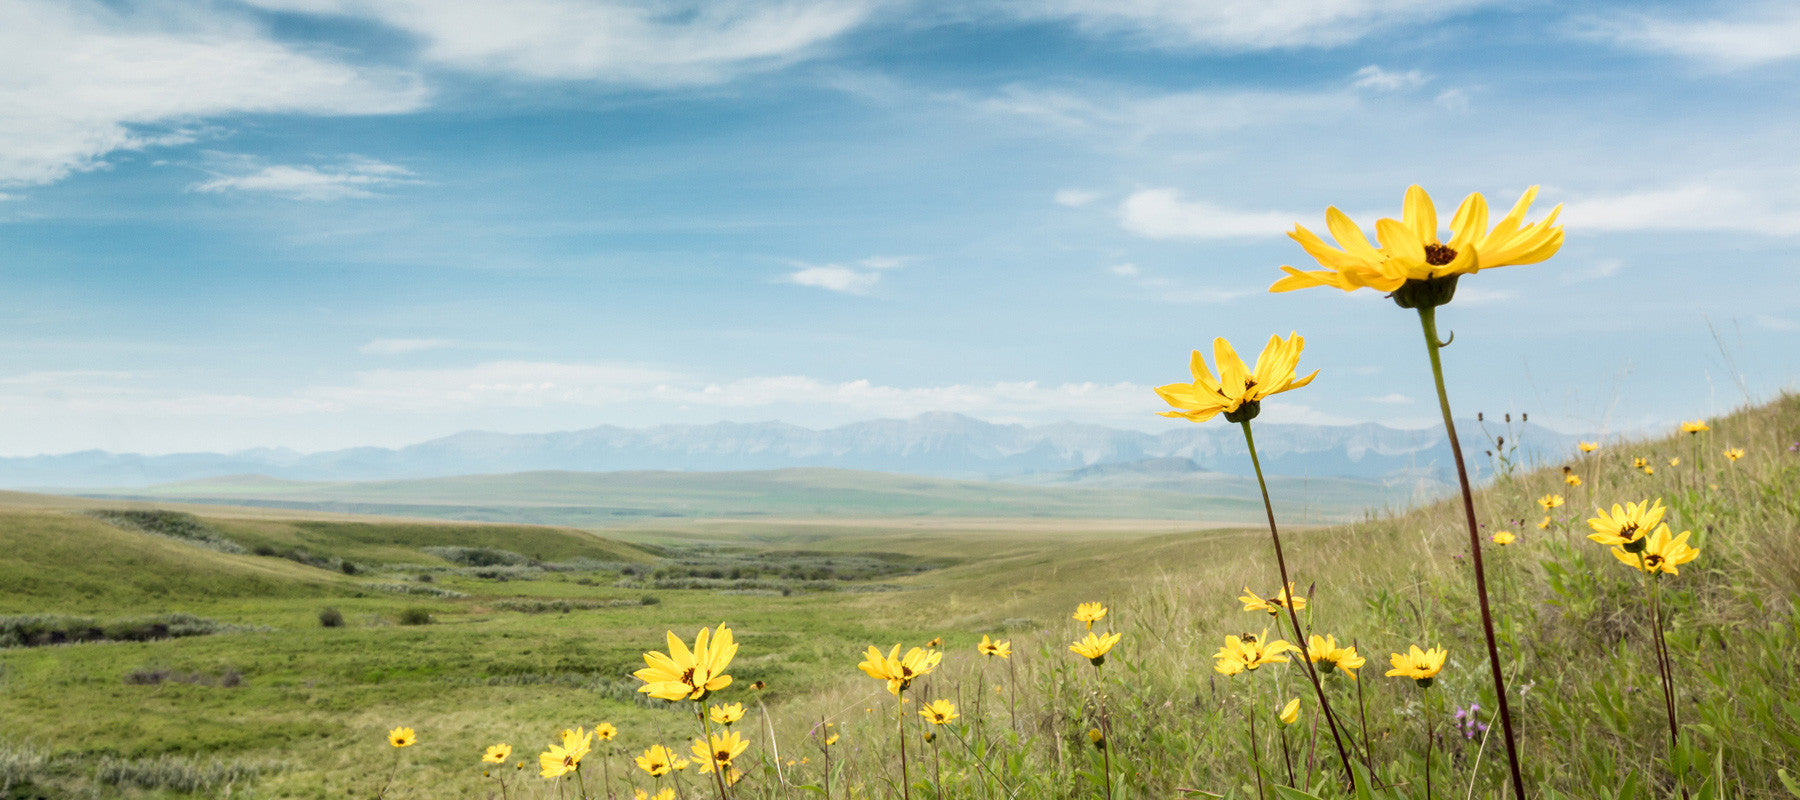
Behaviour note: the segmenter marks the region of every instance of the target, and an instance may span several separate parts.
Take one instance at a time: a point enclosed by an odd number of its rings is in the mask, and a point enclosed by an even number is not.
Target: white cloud
[[[634,0],[512,0],[500,4],[486,0],[248,0],[264,8],[369,19],[418,37],[425,60],[457,70],[538,79],[586,80],[655,86],[710,83],[727,80],[745,71],[779,66],[811,56],[823,45],[867,20],[877,0],[720,0],[713,2]]]
[[[1164,188],[1141,190],[1133,193],[1119,206],[1122,226],[1135,234],[1155,239],[1211,239],[1279,236],[1292,229],[1299,215],[1283,212],[1249,212],[1226,208],[1208,202],[1183,200],[1177,190]]]
[[[1422,86],[1430,80],[1429,76],[1418,70],[1409,70],[1404,72],[1387,70],[1377,65],[1369,65],[1358,70],[1354,75],[1353,88],[1381,91],[1397,91]]]
[[[1387,405],[1395,405],[1410,404],[1416,401],[1409,396],[1398,393],[1391,393],[1382,396],[1367,398],[1368,402]]]
[[[1566,203],[1560,219],[1571,229],[1615,231],[1674,230],[1689,231],[1733,231],[1779,236],[1800,235],[1800,196],[1795,196],[1792,188],[1745,186],[1724,177],[1701,183],[1596,196]]]
[[[1208,134],[1299,120],[1320,120],[1340,115],[1356,108],[1357,99],[1353,92],[1200,90],[1149,95],[1135,89],[1102,84],[1068,88],[1050,88],[1020,85],[1009,86],[995,95],[962,100],[987,113],[1026,119],[1034,125],[1052,125],[1064,129],[1104,131],[1107,136],[1139,140],[1156,136]],[[1058,202],[1083,200],[1085,193],[1064,189],[1072,194],[1058,193]],[[1087,203],[1098,197],[1085,197]]]
[[[1439,93],[1434,99],[1435,103],[1441,107],[1453,112],[1464,113],[1470,111],[1472,107],[1468,93],[1462,89],[1450,89]]]
[[[1110,266],[1109,270],[1112,274],[1124,277],[1133,278],[1140,276],[1142,274],[1140,268],[1133,264],[1127,263]]]
[[[786,276],[785,281],[794,284],[825,289],[837,292],[851,294],[868,294],[880,280],[882,274],[871,271],[862,271],[838,265],[825,265],[804,267]]]
[[[1229,302],[1259,292],[1253,289],[1186,288],[1176,281],[1165,277],[1150,275],[1135,264],[1122,263],[1108,267],[1108,272],[1125,279],[1134,286],[1147,292],[1150,299],[1157,302],[1181,304],[1216,304]]]
[[[12,193],[0,192],[0,202],[5,202],[23,199],[23,196],[18,194]]]
[[[1427,24],[1485,4],[1489,0],[1209,0],[1200,3],[1189,0],[1003,0],[1002,7],[1023,18],[1068,19],[1080,27],[1096,33],[1126,32],[1163,46],[1239,51],[1328,46],[1349,43],[1382,28]]]
[[[1094,192],[1070,188],[1057,191],[1054,196],[1054,201],[1058,204],[1066,207],[1077,208],[1085,206],[1099,198],[1099,194]]]
[[[880,270],[894,269],[904,265],[908,259],[899,257],[869,257],[856,262],[861,266],[871,269]]]
[[[1800,56],[1800,8],[1790,3],[1762,3],[1729,19],[1672,19],[1641,15],[1617,18],[1593,23],[1591,34],[1630,48],[1685,57],[1724,69],[1738,69],[1787,60]]]
[[[455,346],[455,340],[437,338],[399,338],[395,339],[381,339],[373,340],[359,347],[358,352],[375,355],[401,355],[430,350],[447,348]]]
[[[374,189],[408,183],[418,183],[411,172],[400,166],[370,159],[352,158],[335,167],[322,167],[311,165],[266,165],[242,174],[221,176],[191,186],[194,191],[214,193],[241,192],[258,192],[280,195],[302,200],[324,201],[351,198],[366,198],[378,196]]]
[[[1766,330],[1783,333],[1800,331],[1800,323],[1785,318],[1764,314],[1759,314],[1754,319],[1755,323],[1760,327]]]
[[[49,184],[71,173],[103,167],[109,154],[191,141],[201,134],[194,126],[201,120],[238,113],[346,115],[399,113],[421,108],[428,95],[416,77],[398,71],[350,66],[273,40],[247,22],[159,3],[152,12],[132,13],[95,0],[11,0],[0,3],[0,184]]]

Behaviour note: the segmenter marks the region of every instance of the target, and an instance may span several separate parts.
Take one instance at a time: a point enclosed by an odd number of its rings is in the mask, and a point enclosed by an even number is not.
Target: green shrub
[[[335,628],[344,627],[346,623],[343,614],[335,607],[325,607],[319,613],[318,618],[322,627],[329,628]]]
[[[432,615],[428,609],[414,606],[404,609],[399,615],[399,623],[403,625],[427,625],[433,621]]]

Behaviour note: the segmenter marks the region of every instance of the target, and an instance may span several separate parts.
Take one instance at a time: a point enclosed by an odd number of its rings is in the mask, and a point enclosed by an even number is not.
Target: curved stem
[[[1663,621],[1660,612],[1660,583],[1659,576],[1650,573],[1646,578],[1651,585],[1653,619],[1654,641],[1656,649],[1660,676],[1662,680],[1670,734],[1671,752],[1678,745],[1678,726],[1674,698],[1672,675],[1663,628]]]
[[[1479,529],[1474,507],[1471,487],[1448,400],[1439,351],[1444,343],[1438,337],[1434,307],[1418,308],[1442,415],[1457,472],[1463,502],[1479,604],[1499,716],[1502,724],[1515,800],[1525,800],[1525,793],[1505,682],[1499,659],[1487,587]]]
[[[1337,724],[1335,715],[1325,695],[1320,681],[1307,649],[1309,644],[1301,628],[1294,607],[1293,592],[1288,589],[1291,583],[1288,573],[1269,494],[1255,445],[1250,422],[1246,420],[1240,423],[1252,461],[1265,507],[1280,576],[1280,591],[1286,593],[1287,599],[1282,605],[1286,608],[1296,641],[1301,648],[1299,659],[1320,704],[1339,754],[1346,777],[1351,787],[1355,788],[1355,776]]]
[[[908,776],[907,763],[905,725],[904,688],[896,695],[898,715],[898,724],[902,773],[903,799],[910,800],[910,786]]]

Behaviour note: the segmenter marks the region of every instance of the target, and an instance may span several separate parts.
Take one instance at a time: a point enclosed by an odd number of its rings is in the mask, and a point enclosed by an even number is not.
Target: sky
[[[1187,380],[1187,352],[1223,335],[1252,355],[1271,334],[1302,333],[1315,383],[1267,402],[1265,421],[1424,427],[1437,418],[1418,318],[1371,291],[1267,293],[1282,265],[1313,266],[1287,234],[1296,223],[1323,232],[1325,208],[1336,205],[1370,232],[1416,182],[1448,213],[1470,191],[1505,210],[1531,185],[1542,186],[1531,220],[1560,204],[1567,242],[1550,261],[1469,275],[1440,315],[1451,396],[1459,414],[1519,412],[1564,431],[1649,432],[1793,390],[1800,354],[1800,157],[1800,8],[1790,3],[1490,2],[1483,0],[719,0],[517,0],[501,3],[448,0],[0,0],[0,442],[0,455],[398,446],[469,429],[518,432],[776,419],[813,428],[941,410],[1025,425],[1069,421],[1157,431],[1176,425],[1150,387]]]

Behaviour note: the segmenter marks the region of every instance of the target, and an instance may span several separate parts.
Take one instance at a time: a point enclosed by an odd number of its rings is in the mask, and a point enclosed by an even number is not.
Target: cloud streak
[[[224,175],[193,185],[192,190],[205,193],[266,193],[299,200],[320,201],[377,197],[375,189],[418,182],[410,171],[400,166],[370,159],[352,158],[338,166],[324,167],[312,165],[266,165],[237,175]]]

